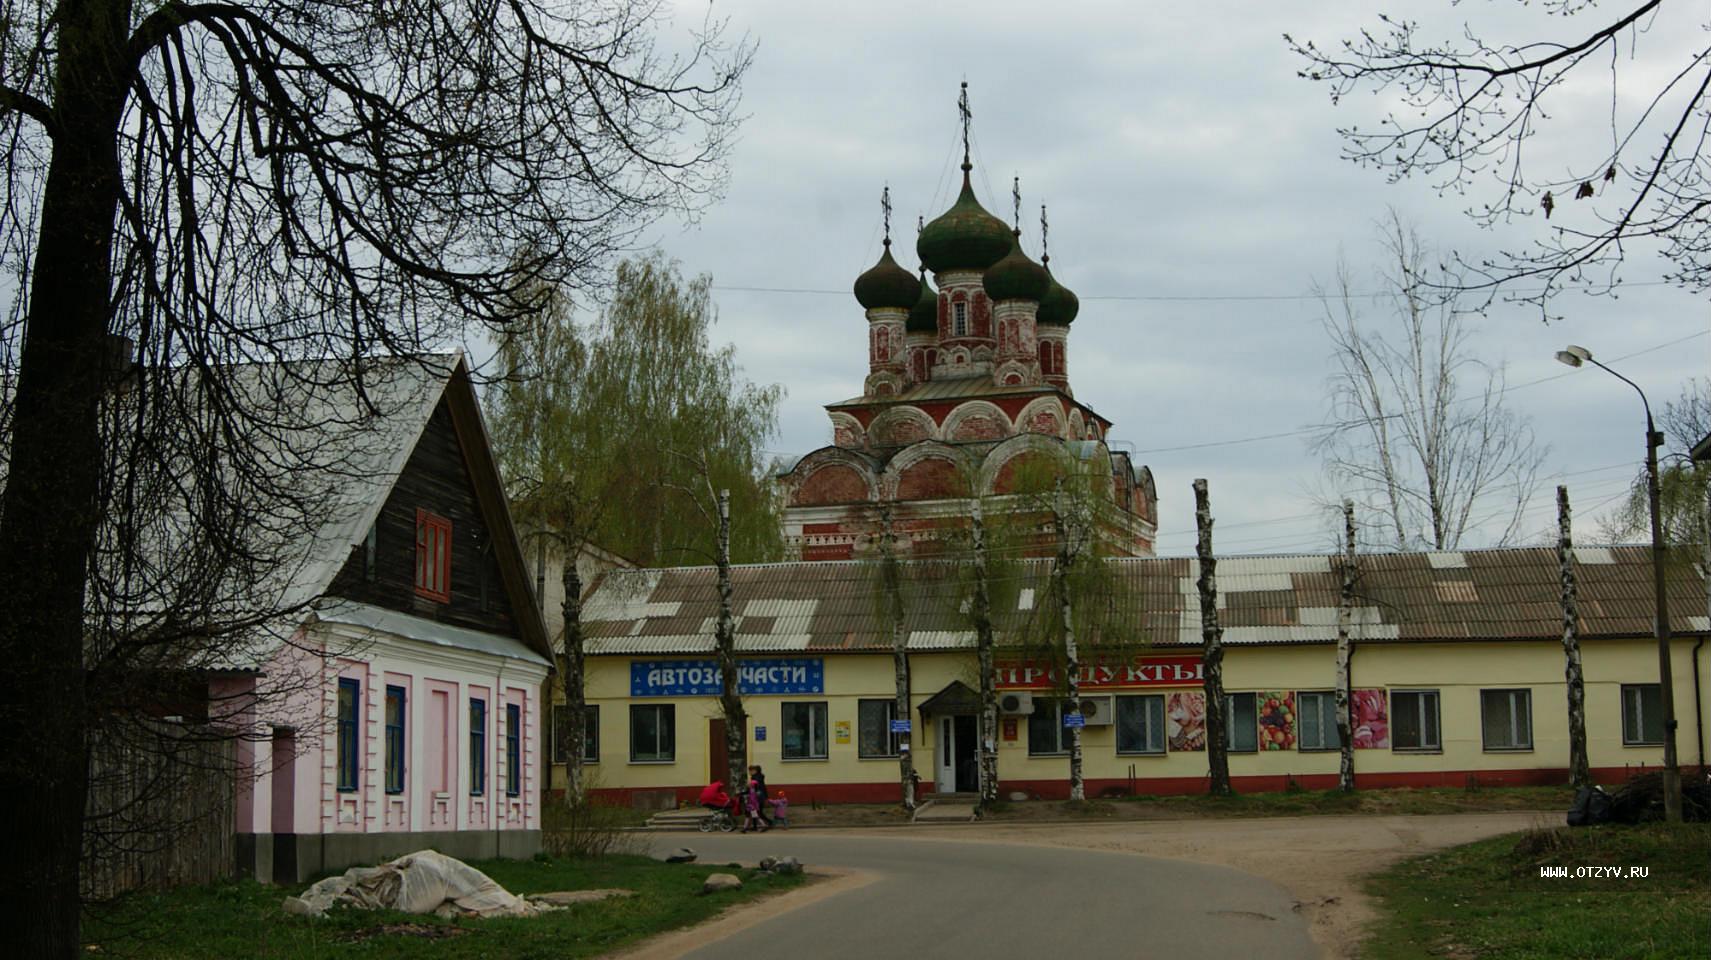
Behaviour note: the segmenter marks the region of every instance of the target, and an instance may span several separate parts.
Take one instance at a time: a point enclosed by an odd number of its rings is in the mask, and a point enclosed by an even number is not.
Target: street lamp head
[[[1592,359],[1591,352],[1585,348],[1577,345],[1570,344],[1563,350],[1556,352],[1555,357],[1558,361],[1572,367],[1580,367],[1584,362]]]

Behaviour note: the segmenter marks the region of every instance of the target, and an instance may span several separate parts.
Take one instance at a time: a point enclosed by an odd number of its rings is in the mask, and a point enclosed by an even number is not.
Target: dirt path
[[[1333,958],[1354,958],[1365,928],[1377,914],[1360,887],[1362,877],[1401,859],[1505,833],[1561,822],[1559,811],[1541,811],[1415,816],[1337,816],[1055,825],[1005,824],[861,831],[865,835],[921,836],[926,833],[947,839],[1076,847],[1224,865],[1272,880],[1292,892],[1316,942]]]

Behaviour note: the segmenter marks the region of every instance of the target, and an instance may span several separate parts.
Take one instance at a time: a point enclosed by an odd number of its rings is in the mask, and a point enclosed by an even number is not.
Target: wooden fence
[[[235,836],[237,740],[209,728],[170,722],[130,720],[113,728],[94,731],[90,752],[82,879],[84,899],[105,899],[124,892],[212,882],[233,876],[236,865]]]

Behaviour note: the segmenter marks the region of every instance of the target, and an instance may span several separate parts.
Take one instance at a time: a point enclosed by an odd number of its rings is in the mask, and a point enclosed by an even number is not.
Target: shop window
[[[505,708],[506,712],[506,795],[511,796],[520,796],[521,792],[521,711],[517,704],[507,704]]]
[[[1035,698],[1034,703],[1034,713],[1028,716],[1029,755],[1059,755],[1068,753],[1070,744],[1069,738],[1063,724],[1063,716],[1070,711],[1071,700],[1046,700]]]
[[[1256,695],[1252,692],[1228,694],[1225,698],[1225,722],[1227,751],[1235,753],[1258,751],[1258,725]]]
[[[451,533],[452,527],[449,520],[423,509],[417,509],[416,525],[415,591],[419,595],[440,602],[450,602]]]
[[[1664,738],[1664,731],[1661,690],[1661,684],[1632,684],[1621,686],[1622,718],[1622,735],[1624,745],[1662,745]]]
[[[552,762],[559,764],[568,763],[570,746],[568,706],[555,703],[552,707]],[[584,704],[584,730],[583,763],[598,763],[599,706]]]
[[[1494,689],[1481,691],[1482,735],[1484,750],[1491,751],[1531,750],[1532,746],[1530,689]]]
[[[902,735],[890,732],[890,723],[896,718],[895,699],[880,700],[862,700],[858,702],[858,757],[863,758],[895,758],[899,756]]]
[[[472,697],[469,701],[469,775],[471,796],[480,796],[484,795],[487,767],[486,744],[486,703],[484,699]]]
[[[1317,751],[1340,750],[1341,744],[1337,723],[1335,696],[1332,692],[1304,692],[1297,693],[1297,746],[1300,751]]]
[[[675,762],[675,707],[671,704],[642,704],[630,706],[630,762]]]
[[[1118,754],[1161,754],[1165,752],[1164,726],[1164,695],[1141,695],[1137,696],[1118,696],[1115,701],[1116,749]]]
[[[387,685],[385,692],[385,728],[384,732],[385,766],[385,792],[389,794],[403,794],[405,787],[405,766],[406,740],[405,736],[406,692],[402,686]]]
[[[828,757],[827,729],[828,705],[824,702],[796,703],[786,702],[781,704],[782,760],[824,759]]]
[[[342,792],[352,792],[359,788],[359,742],[361,681],[353,678],[342,678],[338,681],[336,747],[337,789]]]
[[[1392,750],[1401,751],[1441,751],[1439,717],[1439,693],[1435,690],[1398,690],[1391,693]]]

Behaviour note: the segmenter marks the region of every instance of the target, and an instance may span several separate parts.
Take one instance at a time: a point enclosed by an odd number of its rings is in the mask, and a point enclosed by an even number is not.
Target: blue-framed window
[[[388,685],[385,690],[385,791],[389,794],[399,794],[405,790],[406,720],[406,692],[404,687]]]
[[[487,719],[486,700],[479,698],[471,698],[469,702],[469,775],[471,796],[480,796],[484,795],[487,769],[486,740]]]
[[[518,797],[521,793],[520,763],[521,714],[520,707],[515,704],[507,704],[505,708],[506,712],[506,795]]]
[[[361,711],[361,681],[353,678],[341,678],[338,683],[336,741],[337,789],[342,792],[352,792],[358,790],[360,769],[358,756],[359,740],[359,719]]]

